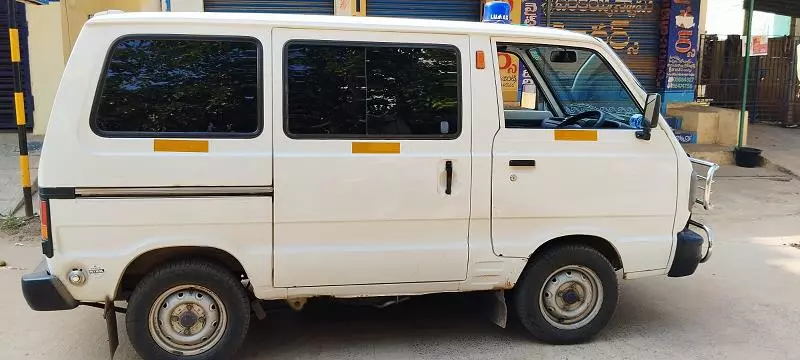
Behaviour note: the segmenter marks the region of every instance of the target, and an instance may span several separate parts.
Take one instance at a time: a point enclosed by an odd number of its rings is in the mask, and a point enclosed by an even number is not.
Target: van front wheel
[[[519,321],[530,334],[537,339],[548,343],[559,344],[568,344],[584,342],[590,339],[601,331],[609,321],[616,307],[618,296],[618,288],[617,277],[611,264],[603,255],[594,249],[583,245],[570,245],[551,249],[531,260],[514,294],[514,306]]]
[[[249,327],[250,311],[248,298],[240,281],[223,268],[209,263],[193,261],[181,261],[164,266],[150,273],[138,284],[129,301],[126,316],[126,326],[129,339],[137,352],[143,359],[188,359],[197,360],[229,358],[240,348]]]

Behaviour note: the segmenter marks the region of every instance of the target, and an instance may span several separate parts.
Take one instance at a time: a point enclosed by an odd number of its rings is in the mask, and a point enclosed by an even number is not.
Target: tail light
[[[41,200],[40,207],[41,234],[42,240],[42,251],[44,255],[49,258],[53,257],[53,247],[52,238],[50,230],[50,220],[49,201],[45,199]]]

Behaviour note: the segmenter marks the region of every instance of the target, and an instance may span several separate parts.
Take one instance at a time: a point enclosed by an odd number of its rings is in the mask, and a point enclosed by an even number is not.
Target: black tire
[[[615,311],[618,299],[618,283],[616,274],[612,265],[601,253],[591,247],[580,245],[567,245],[550,249],[530,261],[513,293],[513,308],[519,322],[535,339],[552,344],[572,344],[586,342],[596,335],[605,327]],[[602,287],[602,296],[596,296],[597,300],[602,299],[599,305],[591,306],[592,309],[599,308],[593,318],[586,316],[585,324],[576,323],[572,325],[580,327],[567,329],[557,327],[546,319],[554,317],[546,315],[540,305],[540,296],[544,300],[545,291],[551,296],[545,289],[545,282],[551,282],[556,283],[555,272],[569,266],[576,266],[591,270],[596,275],[597,281]],[[543,307],[548,304],[543,300]],[[583,279],[589,278],[584,275]]]
[[[211,263],[196,261],[180,261],[165,265],[151,272],[138,284],[129,300],[126,315],[126,326],[129,339],[137,353],[144,359],[174,360],[196,360],[229,359],[237,352],[244,340],[250,324],[250,309],[248,297],[243,285],[232,273],[224,268]],[[184,355],[168,352],[159,345],[151,334],[149,324],[150,311],[155,301],[168,290],[184,285],[198,286],[211,291],[220,301],[227,315],[227,323],[218,341],[210,348],[198,354]]]

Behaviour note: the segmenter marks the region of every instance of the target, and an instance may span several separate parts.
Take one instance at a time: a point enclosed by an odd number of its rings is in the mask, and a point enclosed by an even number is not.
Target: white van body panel
[[[568,235],[593,235],[608,241],[620,254],[626,276],[665,274],[674,254],[675,233],[682,230],[688,218],[689,161],[663,118],[650,141],[637,141],[631,131],[598,131],[598,141],[591,144],[556,144],[551,130],[513,131],[504,127],[495,59],[497,41],[559,44],[595,49],[611,64],[641,105],[646,95],[622,62],[590,36],[544,28],[409,19],[206,13],[135,13],[94,17],[84,28],[67,65],[50,120],[40,166],[39,187],[99,187],[274,186],[274,197],[79,198],[50,200],[55,255],[47,261],[51,273],[64,279],[69,270],[97,266],[105,271],[79,286],[63,283],[76,300],[98,302],[114,295],[126,267],[144,253],[161,248],[194,246],[215,248],[227,252],[243,265],[257,298],[274,299],[328,295],[346,297],[416,294],[513,288],[530,257],[546,241]],[[294,37],[332,40],[452,44],[461,51],[462,130],[459,137],[444,144],[418,140],[400,140],[402,152],[391,156],[351,154],[351,140],[304,141],[290,138],[283,132],[282,45]],[[102,138],[89,127],[92,104],[108,49],[117,38],[133,34],[167,34],[253,37],[262,44],[263,128],[254,139],[209,139],[209,153],[153,153],[153,138]],[[453,194],[449,199],[442,196],[442,171],[446,160],[454,161]],[[518,179],[511,183],[508,159],[534,157],[540,164],[535,169],[513,170]],[[485,52],[486,68],[475,69],[476,51]]]
[[[282,287],[454,281],[463,281],[466,277],[468,258],[468,234],[471,180],[470,144],[471,128],[471,90],[469,76],[461,78],[461,129],[457,138],[450,140],[381,140],[294,138],[284,131],[284,121],[274,121],[275,187],[280,189],[275,195],[275,285]],[[469,74],[472,67],[469,51],[469,37],[464,35],[432,35],[421,38],[416,34],[286,29],[273,29],[273,63],[283,60],[285,44],[292,41],[360,42],[437,45],[457,48],[461,54],[460,73]],[[352,151],[353,143],[399,143],[400,151],[396,154],[357,154]],[[451,161],[453,170],[451,195],[445,194],[445,161]],[[282,93],[283,83],[282,67],[275,67],[273,75],[274,93]],[[283,119],[283,96],[273,97],[274,119]]]
[[[263,287],[271,285],[272,219],[272,204],[268,197],[248,197],[221,198],[196,198],[82,199],[51,201],[51,213],[59,215],[53,217],[53,223],[56,254],[50,262],[51,270],[56,274],[65,274],[75,268],[84,269],[95,268],[103,272],[89,275],[85,286],[68,285],[74,297],[86,301],[102,301],[107,297],[113,298],[121,276],[133,260],[150,251],[166,248],[192,246],[213,248],[222,250],[232,255],[243,265],[254,287]]]

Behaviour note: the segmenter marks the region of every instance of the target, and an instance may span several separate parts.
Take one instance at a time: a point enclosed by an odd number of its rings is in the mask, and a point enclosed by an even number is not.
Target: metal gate
[[[427,19],[453,20],[466,21],[480,21],[481,0],[367,0],[367,16],[420,18]]]
[[[204,0],[204,10],[208,12],[260,12],[277,13],[308,14],[333,15],[334,11],[334,0],[236,0]]]
[[[0,1],[0,33],[6,34],[0,37],[0,129],[12,129],[17,127],[15,118],[14,95],[14,86],[12,68],[10,57],[10,47],[8,33],[8,9],[6,1]],[[20,41],[21,55],[21,63],[22,83],[25,101],[25,105],[27,124],[29,128],[33,126],[33,100],[31,93],[28,42],[28,28],[25,13],[25,5],[17,2],[16,7]]]
[[[747,109],[749,113],[750,122],[770,122],[793,126],[800,125],[800,75],[798,69],[800,38],[784,37],[768,39],[768,54],[761,56],[752,56],[749,78]],[[697,99],[724,108],[740,109],[742,101],[742,71],[744,62],[742,38],[738,35],[726,36],[709,35],[701,37],[701,56],[698,71],[698,88]]]

